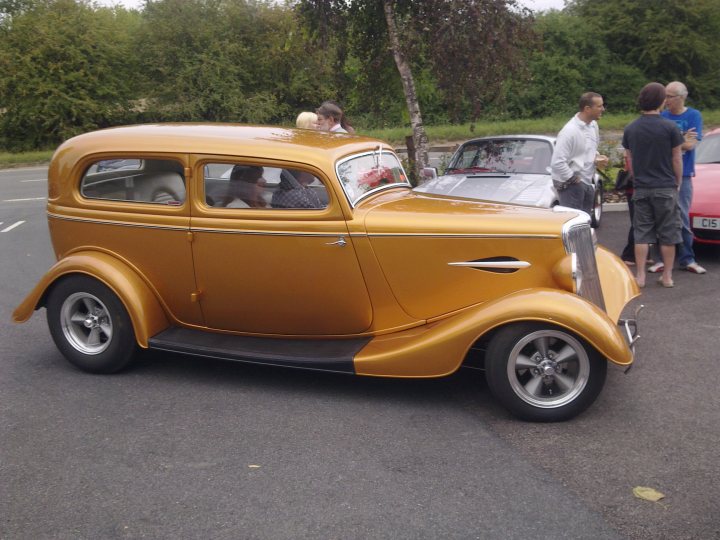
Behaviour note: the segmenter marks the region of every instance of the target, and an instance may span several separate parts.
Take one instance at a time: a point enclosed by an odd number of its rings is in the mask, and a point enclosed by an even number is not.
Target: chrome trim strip
[[[449,238],[475,238],[492,239],[496,238],[541,239],[557,239],[560,235],[544,234],[486,234],[466,233],[444,234],[422,233],[375,233],[365,234],[351,233],[350,236],[377,237],[410,237]]]
[[[85,218],[80,218],[67,216],[63,216],[49,212],[47,212],[48,218],[58,219],[59,220],[92,223],[102,225],[110,225],[126,227],[167,230],[180,231],[190,231],[189,227],[185,226],[169,226],[151,225],[117,221]]]
[[[193,227],[189,229],[190,232],[201,233],[233,234],[246,235],[275,236],[313,237],[316,238],[336,238],[341,237],[347,234],[346,232],[326,232],[321,233],[301,232],[264,231],[248,230],[233,230],[225,229],[205,228]]]
[[[60,220],[92,223],[102,225],[113,225],[117,226],[179,231],[188,232],[203,232],[225,234],[233,234],[254,235],[277,236],[315,237],[320,238],[337,238],[346,235],[346,231],[337,232],[317,233],[303,232],[305,233],[289,232],[255,231],[241,230],[235,230],[178,226],[162,226],[132,223],[116,221],[62,216],[48,212],[48,217]]]
[[[476,262],[472,261],[470,262],[452,262],[448,263],[449,266],[479,268],[491,268],[495,269],[497,268],[518,269],[527,268],[531,266],[530,262],[522,261],[496,261]]]
[[[443,238],[484,239],[507,238],[522,239],[557,239],[559,235],[535,234],[475,234],[471,233],[443,234],[421,233],[349,233],[345,231],[316,233],[308,232],[299,233],[295,232],[252,231],[248,230],[236,230],[196,227],[150,225],[117,221],[63,216],[48,211],[48,217],[60,220],[93,223],[103,225],[111,225],[152,229],[175,230],[194,232],[203,232],[225,234],[263,235],[272,236],[283,236],[316,237],[321,238],[345,236],[364,238]]]

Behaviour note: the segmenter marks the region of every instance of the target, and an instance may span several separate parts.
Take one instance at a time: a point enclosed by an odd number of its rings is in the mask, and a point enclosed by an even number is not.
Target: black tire
[[[607,370],[607,362],[600,354],[581,339],[564,329],[552,325],[539,323],[518,323],[501,328],[492,339],[487,350],[485,362],[487,382],[492,393],[511,413],[523,420],[545,422],[565,421],[586,410],[595,400],[604,386]]]
[[[114,373],[124,368],[132,361],[137,349],[137,345],[131,320],[123,304],[109,288],[95,279],[82,275],[75,275],[64,278],[54,285],[50,292],[47,304],[47,316],[49,329],[57,347],[71,364],[86,372],[106,374]]]
[[[595,189],[593,203],[593,207],[591,217],[591,226],[594,228],[598,228],[600,227],[603,211],[604,188],[603,186],[602,179],[599,179],[595,186]]]

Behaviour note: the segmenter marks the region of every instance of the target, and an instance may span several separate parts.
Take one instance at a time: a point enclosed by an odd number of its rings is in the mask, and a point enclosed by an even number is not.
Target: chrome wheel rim
[[[595,203],[593,211],[596,222],[600,221],[602,214],[602,202],[603,194],[602,189],[596,187]]]
[[[541,330],[530,334],[522,338],[511,351],[507,367],[507,375],[513,390],[519,398],[531,405],[541,408],[554,408],[561,407],[571,402],[581,394],[588,382],[590,371],[590,362],[586,351],[579,341],[564,332],[553,330]]]
[[[81,292],[72,294],[63,302],[60,312],[60,321],[64,337],[71,346],[83,354],[94,355],[102,353],[109,347],[113,334],[112,319],[105,305],[96,297],[88,293]]]

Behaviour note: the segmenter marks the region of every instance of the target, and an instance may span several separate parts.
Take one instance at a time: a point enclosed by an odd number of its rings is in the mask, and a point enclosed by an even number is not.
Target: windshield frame
[[[403,167],[402,162],[395,152],[391,149],[379,145],[376,149],[357,153],[347,156],[337,161],[335,165],[335,171],[336,177],[344,193],[346,198],[353,209],[363,200],[369,196],[384,190],[402,187],[412,189],[408,176]],[[369,190],[354,198],[347,188],[340,175],[340,167],[349,161],[360,158],[368,156],[374,156],[380,164],[385,156],[394,156],[405,180],[388,184],[381,185]]]

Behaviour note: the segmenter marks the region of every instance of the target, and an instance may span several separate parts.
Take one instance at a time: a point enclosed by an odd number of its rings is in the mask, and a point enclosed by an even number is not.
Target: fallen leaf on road
[[[636,486],[638,487],[633,488],[633,493],[635,497],[646,500],[654,502],[658,502],[666,496],[652,488],[648,487]]]

